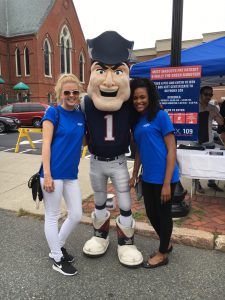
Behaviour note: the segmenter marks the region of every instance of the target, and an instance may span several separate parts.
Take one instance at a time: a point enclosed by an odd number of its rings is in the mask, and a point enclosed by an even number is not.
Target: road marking
[[[3,152],[7,152],[13,150],[15,150],[15,148],[11,148],[3,150]]]
[[[1,133],[0,134],[1,135],[5,135],[7,134]]]
[[[27,149],[23,151],[18,152],[20,153],[24,153],[32,151],[34,152],[38,149]]]
[[[20,145],[23,145],[30,144],[29,141],[24,141],[20,142]],[[42,139],[41,140],[37,140],[31,141],[35,144],[36,143],[42,143],[43,140]]]

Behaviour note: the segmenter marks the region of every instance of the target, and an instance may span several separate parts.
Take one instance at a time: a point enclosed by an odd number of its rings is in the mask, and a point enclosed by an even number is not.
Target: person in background
[[[225,126],[223,125],[219,125],[218,128],[218,132],[220,135],[221,141],[222,139],[224,146],[225,144]],[[225,102],[224,100],[220,107],[220,113],[224,120],[225,120]]]
[[[213,88],[209,86],[203,86],[200,90],[199,114],[203,113],[208,112],[208,114],[207,118],[208,122],[207,121],[208,129],[207,127],[208,133],[207,142],[201,144],[205,146],[210,145],[214,145],[212,127],[212,121],[214,120],[219,124],[217,125],[222,125],[224,124],[224,120],[220,113],[218,109],[215,105],[210,103],[212,99],[213,93]],[[223,191],[216,183],[215,180],[208,180],[208,187],[220,192]],[[201,185],[200,180],[196,180],[196,191],[203,194],[204,190]],[[199,118],[200,123],[201,122],[201,118]],[[201,126],[201,124],[198,125]]]
[[[173,226],[171,209],[173,196],[176,184],[179,180],[179,173],[178,166],[176,162],[176,145],[174,133],[174,128],[167,112],[160,109],[159,98],[155,84],[147,78],[138,78],[131,81],[131,101],[133,105],[134,129],[133,127],[134,140],[137,146],[136,150],[135,159],[132,177],[129,182],[130,187],[134,187],[138,174],[141,163],[143,169],[142,180],[143,196],[147,215],[160,240],[159,250],[153,253],[146,262],[142,263],[144,268],[154,268],[168,264],[168,254],[173,248],[170,242]]]
[[[43,166],[40,171],[42,189],[45,212],[45,234],[50,250],[49,257],[53,259],[53,269],[64,275],[73,275],[77,274],[77,270],[72,264],[75,258],[66,251],[65,244],[67,239],[76,225],[80,222],[82,215],[82,207],[81,196],[78,179],[78,166],[80,159],[82,142],[85,130],[85,122],[83,113],[79,109],[79,102],[80,84],[78,78],[72,74],[65,74],[60,76],[55,87],[56,96],[59,103],[58,107],[49,107],[42,120],[43,130],[43,139],[42,154]],[[60,203],[63,196],[66,203],[68,215],[66,219],[63,223],[60,230],[58,230],[58,221],[60,214]]]

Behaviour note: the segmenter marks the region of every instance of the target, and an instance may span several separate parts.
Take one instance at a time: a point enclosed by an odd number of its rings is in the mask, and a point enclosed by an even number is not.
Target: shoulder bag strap
[[[52,141],[52,143],[55,136],[59,123],[60,119],[60,112],[58,106],[55,107],[55,108],[57,112],[57,118],[56,125],[55,123],[53,134]]]
[[[57,112],[57,119],[56,123],[54,127],[52,139],[51,143],[52,143],[55,137],[57,129],[59,124],[60,118],[60,112],[58,106],[55,107],[55,108]],[[43,165],[43,164],[42,162],[38,173],[40,173],[40,171]]]

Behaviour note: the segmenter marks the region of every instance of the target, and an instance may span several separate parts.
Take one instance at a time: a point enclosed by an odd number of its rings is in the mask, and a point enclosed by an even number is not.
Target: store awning
[[[13,89],[14,90],[29,90],[30,89],[28,85],[27,85],[22,82],[20,82],[14,86]]]
[[[0,84],[4,84],[5,82],[5,81],[1,76],[0,78]]]

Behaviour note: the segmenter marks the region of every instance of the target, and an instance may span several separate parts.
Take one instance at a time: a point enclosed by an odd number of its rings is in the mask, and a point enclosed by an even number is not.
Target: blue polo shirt
[[[78,166],[80,159],[82,142],[85,130],[85,122],[83,113],[79,110],[75,110],[71,111],[65,110],[62,106],[58,106],[59,112],[59,123],[57,129],[55,133],[51,147],[51,155],[50,164],[51,174],[53,179],[77,179],[78,170]],[[55,127],[56,123],[57,125],[58,115],[57,109],[53,107],[49,107],[46,112],[41,122],[48,120],[52,122]],[[40,171],[40,176],[44,178],[43,171],[43,167]]]
[[[167,134],[174,132],[174,128],[170,119],[166,111],[160,110],[155,117],[150,123],[147,119],[147,113],[140,117],[139,121],[135,127],[134,132],[134,138],[138,148],[143,169],[143,181],[148,183],[159,184],[163,184],[165,176],[166,171],[167,159],[167,150],[164,138]],[[171,183],[179,182],[179,170],[176,162],[171,182]]]

